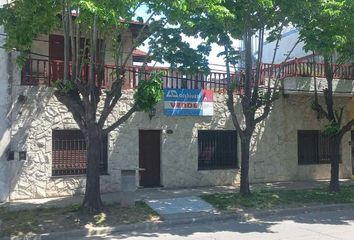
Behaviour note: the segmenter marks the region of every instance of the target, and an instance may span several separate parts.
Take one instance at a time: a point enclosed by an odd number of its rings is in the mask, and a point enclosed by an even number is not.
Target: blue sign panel
[[[213,93],[211,90],[195,89],[174,89],[168,88],[170,89],[164,89],[164,103],[165,115],[170,116],[213,116]]]

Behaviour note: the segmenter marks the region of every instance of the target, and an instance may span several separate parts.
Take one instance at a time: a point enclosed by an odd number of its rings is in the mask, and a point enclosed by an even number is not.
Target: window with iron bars
[[[237,149],[237,135],[236,131],[232,130],[198,130],[198,170],[223,169],[233,169],[238,168]]]
[[[84,136],[80,130],[52,130],[52,176],[75,175],[81,175],[86,174],[87,163],[86,156],[86,142]],[[103,142],[101,151],[102,157],[100,165],[100,170],[101,174],[107,174],[107,158],[107,138],[105,138]]]
[[[322,135],[319,130],[298,130],[298,165],[315,164],[329,164],[331,161],[331,146],[330,137]]]

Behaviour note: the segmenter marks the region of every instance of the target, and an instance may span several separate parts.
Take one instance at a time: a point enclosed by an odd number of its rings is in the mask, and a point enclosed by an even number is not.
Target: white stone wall
[[[146,113],[140,112],[136,114],[118,129],[112,132],[109,137],[108,158],[108,174],[101,177],[103,192],[112,192],[120,190],[120,169],[138,167],[138,137],[139,129],[159,129],[163,130],[172,129],[174,134],[166,134],[164,130],[162,136],[161,169],[162,184],[166,187],[178,187],[235,184],[238,180],[237,170],[197,171],[197,129],[232,129],[231,122],[227,121],[225,104],[216,103],[215,117],[163,117],[162,103],[157,106],[157,116],[150,120]],[[36,198],[59,196],[83,193],[85,181],[84,177],[51,177],[51,139],[52,129],[77,129],[76,125],[67,109],[56,100],[52,95],[51,89],[46,87],[35,87],[15,86],[15,95],[24,95],[27,99],[25,103],[16,102],[13,114],[13,126],[12,130],[13,142],[13,148],[17,151],[27,151],[27,161],[18,161],[17,175],[13,176],[11,188],[11,199]],[[129,109],[132,104],[132,90],[126,92],[109,120],[110,123]],[[219,101],[224,100],[224,96],[217,95]]]
[[[109,135],[108,160],[108,169],[109,175],[102,176],[102,192],[114,192],[120,190],[120,169],[133,168],[138,167],[139,159],[138,149],[140,129],[157,129],[162,130],[161,165],[161,184],[166,188],[217,185],[231,185],[239,182],[239,175],[238,170],[208,170],[198,171],[198,143],[197,132],[201,129],[234,129],[225,105],[226,96],[222,94],[215,94],[214,117],[166,117],[163,113],[163,103],[158,104],[156,116],[150,120],[147,114],[140,112],[135,114],[125,123]],[[70,195],[84,193],[85,177],[51,177],[51,139],[52,129],[73,129],[78,128],[65,107],[58,102],[52,94],[52,89],[45,87],[34,87],[19,86],[19,78],[13,88],[13,99],[17,99],[20,94],[26,96],[26,103],[15,102],[12,113],[12,147],[14,151],[27,150],[27,161],[12,161],[15,170],[11,180],[11,199],[36,198]],[[259,125],[253,139],[251,149],[250,174],[251,182],[262,182],[317,179],[328,179],[330,172],[330,164],[299,166],[297,156],[297,130],[320,129],[324,126],[325,121],[318,121],[310,108],[311,98],[307,96],[292,96],[277,100],[269,117]],[[351,177],[351,152],[349,144],[349,133],[343,138],[342,151],[341,177],[347,178]],[[109,119],[109,123],[126,112],[132,104],[133,91],[128,89],[122,97],[120,102]],[[335,102],[345,105],[349,103],[349,98],[338,98]],[[165,132],[170,129],[174,132],[170,135]],[[14,75],[19,76],[18,69]]]

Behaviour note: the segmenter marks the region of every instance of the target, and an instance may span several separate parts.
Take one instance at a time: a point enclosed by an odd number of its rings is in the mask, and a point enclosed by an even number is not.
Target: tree
[[[0,24],[4,24],[7,35],[5,47],[9,50],[15,49],[21,53],[17,61],[21,64],[25,62],[31,50],[32,40],[39,34],[48,34],[54,30],[62,30],[64,38],[64,74],[63,79],[59,79],[54,83],[56,98],[67,107],[85,137],[87,145],[87,176],[85,195],[82,206],[90,211],[100,211],[103,207],[100,194],[100,177],[99,166],[101,159],[101,152],[96,150],[102,148],[103,139],[113,130],[123,123],[135,112],[139,110],[149,111],[162,97],[162,87],[160,74],[153,74],[150,80],[139,84],[137,91],[134,96],[135,102],[131,108],[114,123],[108,126],[107,119],[121,98],[125,80],[126,66],[133,51],[140,44],[150,35],[154,37],[159,36],[158,32],[168,23],[172,24],[185,15],[192,13],[189,9],[199,5],[205,5],[206,1],[180,1],[176,2],[154,1],[122,0],[18,0],[4,6],[0,13]],[[140,21],[140,29],[131,49],[123,49],[124,40],[123,36],[134,19],[136,10],[143,4],[149,8],[149,16],[144,22]],[[115,77],[109,89],[103,89],[105,57],[107,51],[112,51],[115,62]],[[152,17],[158,14],[165,14],[163,18],[156,20]],[[85,77],[81,73],[84,67],[89,71]],[[110,41],[112,49],[107,48]],[[187,47],[183,50],[193,50]]]
[[[268,39],[278,41],[274,50],[273,63],[275,58],[281,35],[283,29],[288,23],[286,12],[281,8],[280,1],[262,0],[241,0],[237,1],[227,0],[221,2],[208,12],[199,14],[181,24],[185,33],[198,36],[204,39],[209,43],[216,43],[224,47],[224,51],[219,54],[225,57],[227,73],[227,91],[228,97],[227,106],[231,116],[233,124],[236,129],[241,140],[241,168],[240,191],[242,195],[250,195],[249,178],[250,143],[256,127],[261,122],[266,119],[270,112],[274,101],[278,98],[280,74],[282,67],[275,69],[273,64],[268,66],[269,74],[264,84],[260,85],[262,80],[262,49],[266,31],[269,35]],[[242,118],[237,116],[235,106],[235,92],[239,93],[239,98],[242,109]],[[251,44],[252,40],[257,34],[259,47],[255,62]],[[233,47],[233,39],[237,39],[243,41],[244,45],[244,50],[242,53]],[[246,67],[239,69],[236,67],[242,57]],[[232,66],[236,72],[240,70],[241,74],[236,77],[230,73]],[[293,10],[293,8],[288,7],[287,11]]]
[[[331,157],[331,174],[330,189],[334,191],[339,191],[339,173],[340,151],[341,141],[345,133],[349,131],[354,124],[354,118],[343,124],[343,116],[344,106],[335,109],[333,93],[333,80],[336,73],[339,69],[338,66],[353,59],[354,55],[354,51],[353,47],[354,41],[354,31],[353,29],[354,17],[353,13],[354,9],[354,2],[350,0],[340,0],[328,1],[318,0],[316,1],[311,1],[306,8],[302,8],[305,13],[297,13],[290,17],[293,22],[298,28],[300,32],[300,38],[305,44],[305,48],[323,57],[324,69],[328,88],[323,89],[324,103],[319,102],[318,92],[316,90],[312,105],[312,109],[316,112],[318,118],[326,118],[328,123],[322,133],[330,138],[331,145],[330,149]],[[316,86],[316,75],[314,70],[314,82]],[[313,63],[316,68],[315,60]]]

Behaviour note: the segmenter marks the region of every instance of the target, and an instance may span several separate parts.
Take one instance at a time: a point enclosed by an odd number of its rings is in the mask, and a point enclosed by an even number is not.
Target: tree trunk
[[[340,191],[339,182],[339,172],[340,152],[340,145],[341,141],[340,137],[336,136],[335,135],[332,139],[331,144],[331,173],[330,190],[333,191],[337,192]]]
[[[103,208],[103,204],[101,199],[100,190],[100,171],[101,151],[98,149],[102,149],[102,134],[100,130],[95,123],[94,125],[88,128],[86,133],[87,155],[87,163],[86,184],[86,188],[84,200],[82,206],[87,209],[91,212],[100,212]]]
[[[250,137],[245,137],[245,139],[241,139],[241,170],[240,189],[240,194],[244,196],[247,196],[251,194],[249,183],[249,166],[250,146]]]

